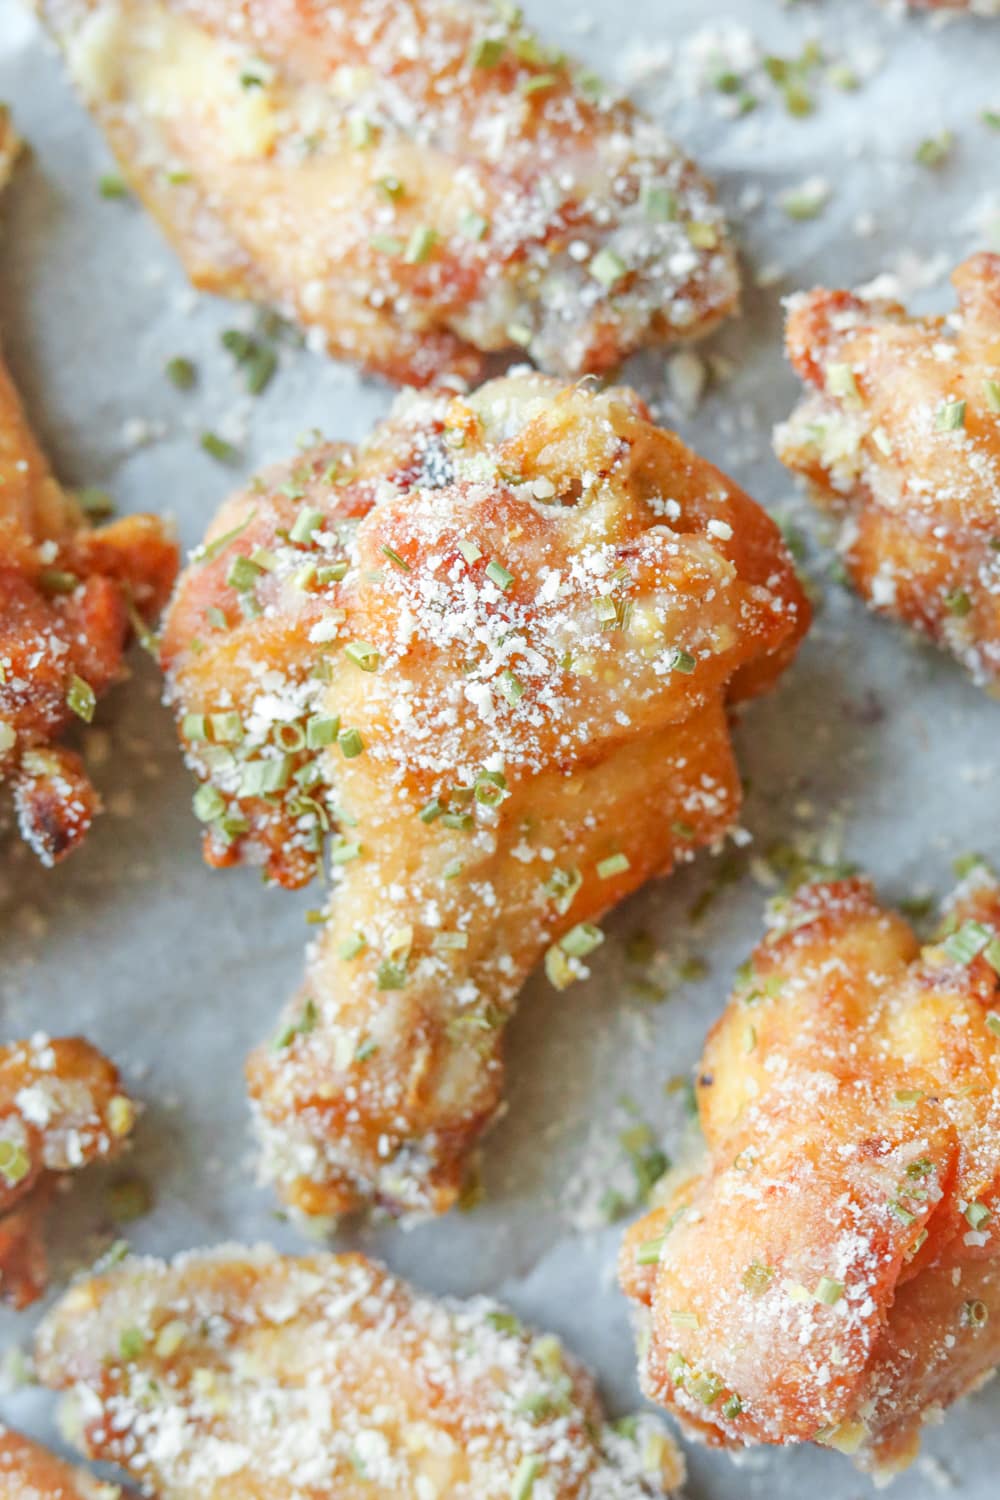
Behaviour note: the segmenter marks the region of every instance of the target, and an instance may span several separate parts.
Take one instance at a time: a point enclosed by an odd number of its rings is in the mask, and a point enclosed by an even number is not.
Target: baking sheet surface
[[[611,1407],[624,1412],[638,1401],[628,1317],[612,1273],[621,1227],[600,1224],[606,1191],[630,1192],[631,1173],[618,1136],[637,1111],[673,1151],[685,1130],[684,1090],[666,1085],[688,1075],[734,971],[757,937],[776,844],[868,867],[890,898],[947,890],[951,859],[974,848],[1000,861],[1000,711],[937,654],[867,614],[832,581],[822,530],[770,453],[770,427],[791,409],[797,386],[780,357],[781,297],[804,285],[866,283],[882,272],[919,308],[950,306],[946,271],[972,248],[1000,247],[1000,137],[979,115],[1000,108],[1000,24],[908,18],[866,0],[781,5],[773,0],[650,0],[625,12],[614,0],[528,0],[526,11],[542,30],[628,85],[715,175],[746,254],[745,316],[701,347],[698,363],[643,356],[626,371],[664,418],[793,529],[820,597],[816,627],[782,689],[747,713],[737,738],[750,789],[742,821],[753,840],[745,851],[708,855],[615,913],[589,982],[557,995],[539,978],[526,987],[509,1042],[508,1114],[486,1144],[483,1205],[435,1224],[363,1230],[352,1237],[433,1291],[497,1293],[523,1314],[558,1330],[596,1367]],[[155,1206],[127,1231],[135,1246],[162,1254],[227,1238],[302,1245],[254,1179],[240,1065],[298,979],[314,890],[296,896],[264,889],[254,871],[211,873],[201,865],[190,791],[151,664],[136,656],[132,680],[105,702],[83,742],[108,808],[83,849],[58,871],[45,873],[16,841],[0,833],[0,1001],[4,1034],[84,1032],[116,1058],[147,1105],[128,1170],[149,1181]],[[288,453],[309,429],[356,439],[388,408],[390,392],[303,348],[285,348],[276,380],[257,400],[246,396],[218,335],[253,322],[250,310],[193,295],[152,223],[133,202],[102,199],[96,182],[111,163],[21,0],[0,0],[0,92],[32,146],[0,212],[0,317],[5,349],[36,426],[63,480],[111,488],[121,508],[170,511],[190,548],[235,478],[198,448],[207,428],[239,445],[243,472]],[[990,1385],[927,1434],[924,1457],[892,1490],[902,1500],[954,1489],[973,1500],[994,1496],[1000,1459],[1000,1388]],[[791,1500],[813,1485],[829,1500],[854,1500],[871,1488],[842,1458],[814,1450],[730,1459],[688,1447],[693,1496]],[[820,67],[810,83],[814,113],[793,118],[757,63],[766,54],[798,56],[811,38],[860,81],[847,92]],[[108,1240],[108,1174],[95,1173],[73,1190],[57,1245],[57,1266]],[[0,1393],[2,1417],[51,1438],[52,1401],[28,1389]],[[639,932],[655,939],[654,980],[670,993],[659,1005],[637,992],[629,942]],[[712,81],[728,70],[749,76],[760,106],[742,118]],[[198,364],[197,391],[177,393],[162,372],[176,354]],[[913,160],[921,141],[952,132],[949,158],[935,169]],[[0,1341],[8,1350],[29,1336],[31,1316],[1,1318]],[[827,201],[815,218],[792,219],[782,205],[785,194]],[[708,386],[693,411],[692,394],[703,373]]]

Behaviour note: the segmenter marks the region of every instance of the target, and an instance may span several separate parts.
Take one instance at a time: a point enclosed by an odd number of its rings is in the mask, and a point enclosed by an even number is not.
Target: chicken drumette
[[[849,576],[874,610],[911,623],[950,650],[980,683],[995,693],[1000,683],[1000,256],[982,253],[964,262],[953,275],[960,306],[953,319],[910,319],[898,303],[866,301],[848,292],[817,291],[792,299],[786,343],[794,367],[813,390],[776,434],[780,459],[810,482],[819,502],[842,518],[840,548]]]
[[[451,372],[475,376],[488,352],[521,347],[543,366],[568,374],[609,370],[637,347],[700,335],[735,308],[739,286],[735,261],[713,193],[690,160],[651,123],[524,29],[518,7],[462,0],[41,0],[41,12],[64,49],[75,83],[104,129],[130,180],[164,228],[197,286],[275,303],[315,331],[333,352],[392,379],[419,386]]]
[[[742,973],[727,1011],[710,1036],[697,1081],[708,1160],[695,1174],[669,1184],[664,1202],[631,1231],[622,1252],[622,1285],[649,1314],[643,1366],[644,1387],[708,1442],[730,1446],[816,1442],[840,1449],[886,1478],[915,1457],[923,1423],[985,1380],[1000,1359],[1000,887],[984,867],[976,866],[953,896],[941,939],[922,948],[906,920],[883,909],[863,879],[804,887],[775,913],[774,925]]]
[[[0,1047],[0,1297],[20,1308],[35,1300],[45,1289],[47,1273],[43,1234],[45,1220],[61,1179],[94,1161],[111,1160],[120,1152],[132,1130],[136,1111],[113,1064],[87,1042],[78,1038],[52,1040],[40,1034],[29,1040]]]
[[[602,939],[592,922],[627,893],[730,828],[741,802],[726,705],[769,687],[792,657],[809,611],[775,524],[729,480],[652,423],[634,392],[566,387],[531,374],[491,383],[469,397],[407,396],[359,451],[326,445],[263,477],[226,505],[182,580],[166,620],[162,654],[186,749],[204,783],[195,798],[211,863],[264,858],[272,878],[291,886],[310,878],[330,826],[336,887],[327,920],[311,951],[306,981],[273,1040],[251,1059],[250,1079],[268,1170],[290,1203],[308,1214],[335,1214],[371,1198],[399,1209],[444,1210],[454,1201],[471,1148],[500,1105],[503,1030],[522,982],[540,959],[559,988],[586,972],[582,960]]]
[[[100,804],[78,754],[53,743],[71,721],[92,719],[97,698],[122,676],[124,651],[132,630],[130,619],[153,618],[164,603],[177,571],[178,549],[159,520],[137,514],[94,530],[78,502],[59,487],[33,437],[10,377],[0,362],[0,779],[10,781],[22,834],[43,862],[50,865],[72,850],[84,836]]]
[[[653,1418],[640,1417],[609,1427],[590,1378],[551,1335],[536,1338],[509,1312],[488,1301],[433,1301],[357,1254],[288,1259],[270,1251],[229,1246],[174,1261],[132,1260],[71,1290],[41,1326],[35,1360],[42,1383],[76,1394],[70,1424],[88,1455],[118,1464],[163,1500],[542,1500],[637,1500],[663,1494],[683,1477],[680,1455]]]

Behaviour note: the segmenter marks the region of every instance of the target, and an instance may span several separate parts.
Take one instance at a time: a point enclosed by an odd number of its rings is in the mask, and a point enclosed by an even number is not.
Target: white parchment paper
[[[770,429],[793,405],[797,385],[780,356],[781,296],[804,285],[861,283],[889,270],[917,306],[949,306],[946,270],[971,249],[1000,243],[1000,134],[980,121],[981,109],[1000,110],[1000,22],[939,23],[879,9],[873,0],[654,0],[627,8],[613,0],[528,0],[527,14],[544,32],[626,82],[715,175],[746,252],[745,316],[702,348],[700,365],[643,356],[627,372],[664,418],[801,534],[821,599],[813,634],[780,691],[748,712],[737,739],[750,787],[742,824],[752,837],[741,880],[726,881],[734,855],[707,856],[616,913],[589,982],[557,996],[540,978],[527,987],[509,1040],[509,1113],[487,1142],[483,1205],[409,1231],[390,1226],[347,1234],[432,1291],[490,1291],[561,1334],[596,1368],[613,1409],[637,1403],[629,1319],[612,1274],[621,1226],[589,1228],[602,1188],[630,1181],[619,1139],[626,1097],[670,1148],[683,1129],[682,1094],[664,1085],[689,1071],[737,966],[759,934],[769,852],[777,842],[850,858],[872,871],[889,897],[948,889],[951,858],[973,848],[1000,860],[1000,708],[975,691],[948,661],[870,616],[831,580],[821,528],[770,453]],[[56,872],[43,872],[14,838],[0,834],[0,999],[4,1034],[84,1032],[114,1055],[147,1105],[129,1168],[153,1185],[154,1209],[127,1232],[139,1248],[164,1254],[230,1237],[302,1244],[252,1178],[241,1062],[298,979],[312,894],[266,891],[253,871],[211,873],[201,865],[190,791],[151,664],[137,657],[133,679],[104,703],[85,743],[108,808],[84,848]],[[96,181],[111,163],[21,0],[0,0],[0,90],[33,148],[0,209],[0,323],[7,355],[37,428],[64,480],[110,487],[121,508],[172,512],[189,547],[236,478],[198,448],[207,428],[239,444],[243,471],[288,453],[309,428],[356,439],[386,410],[392,393],[304,349],[287,349],[271,388],[252,401],[218,340],[223,328],[251,326],[250,310],[193,295],[154,226],[134,203],[102,199]],[[1000,1467],[1000,1389],[990,1385],[927,1434],[924,1459],[894,1487],[900,1500],[951,1488],[976,1500],[994,1496]],[[792,1500],[809,1484],[832,1500],[853,1500],[870,1489],[844,1459],[814,1450],[731,1459],[689,1448],[692,1496]],[[813,114],[796,119],[758,78],[759,108],[734,120],[731,98],[704,81],[728,69],[752,71],[757,51],[796,57],[812,37],[861,81],[849,92],[815,72]],[[57,1269],[110,1233],[106,1173],[75,1188],[57,1237]],[[625,948],[637,930],[655,938],[661,978],[699,957],[708,967],[656,1006],[636,995]],[[35,1391],[0,1394],[1,1417],[52,1439],[53,1402]],[[179,354],[198,364],[197,390],[181,395],[163,376],[164,362]],[[952,131],[948,160],[935,170],[913,161],[921,140]],[[780,206],[784,193],[829,200],[816,218],[795,221]],[[0,1339],[8,1349],[29,1338],[32,1316],[2,1317]],[[686,410],[701,373],[710,376],[697,410]],[[689,913],[707,890],[715,893],[699,923]]]

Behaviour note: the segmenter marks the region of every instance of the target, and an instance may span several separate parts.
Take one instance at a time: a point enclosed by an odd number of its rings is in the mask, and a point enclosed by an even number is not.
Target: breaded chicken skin
[[[952,898],[942,939],[922,948],[906,921],[882,908],[866,880],[803,887],[782,909],[742,975],[726,1013],[709,1037],[697,1085],[708,1158],[699,1173],[671,1185],[669,1199],[630,1231],[620,1261],[623,1286],[649,1316],[642,1375],[646,1391],[710,1443],[732,1446],[816,1442],[842,1450],[884,1479],[910,1462],[918,1450],[922,1425],[988,1377],[1000,1356],[1000,884],[978,865]]]
[[[49,866],[77,847],[100,805],[79,756],[53,742],[75,718],[90,722],[97,698],[122,677],[124,651],[132,631],[130,612],[153,619],[165,601],[177,572],[178,548],[159,520],[137,514],[93,530],[78,502],[58,486],[31,432],[11,379],[0,361],[0,779],[10,782],[22,834],[40,859]]]
[[[541,958],[558,988],[586,972],[582,960],[602,939],[593,921],[628,893],[730,828],[741,802],[726,705],[770,687],[796,650],[809,610],[774,523],[729,480],[652,423],[642,402],[627,388],[597,394],[530,374],[491,383],[467,398],[406,397],[359,451],[324,446],[269,474],[226,505],[182,580],[166,620],[162,655],[190,763],[205,780],[195,799],[212,863],[263,858],[273,879],[292,886],[312,874],[327,828],[340,827],[331,849],[336,886],[327,920],[311,950],[305,983],[272,1042],[255,1053],[249,1073],[268,1170],[289,1202],[309,1215],[337,1214],[371,1198],[397,1209],[444,1211],[456,1198],[472,1147],[501,1104],[503,1032],[521,984]]]
[[[163,1500],[601,1500],[636,1500],[665,1493],[683,1478],[681,1458],[655,1420],[644,1416],[614,1428],[606,1424],[592,1380],[552,1336],[535,1337],[512,1315],[486,1299],[464,1302],[429,1300],[360,1255],[282,1257],[269,1250],[225,1246],[211,1252],[181,1256],[172,1264],[136,1258],[71,1290],[44,1321],[36,1344],[36,1364],[44,1385],[73,1392],[78,1441],[89,1456],[116,1463]]]
[[[48,1278],[42,1231],[59,1180],[94,1161],[111,1160],[121,1151],[134,1125],[136,1110],[113,1064],[86,1041],[76,1038],[53,1040],[39,1034],[29,1040],[0,1047],[0,1298],[24,1308],[43,1293]]]
[[[116,1485],[105,1483],[67,1464],[41,1446],[7,1428],[0,1426],[0,1500],[123,1500],[123,1491]]]
[[[700,335],[735,309],[739,285],[733,252],[711,190],[690,161],[658,129],[524,29],[518,7],[466,0],[39,0],[41,13],[64,49],[75,84],[100,123],[132,184],[161,224],[198,287],[272,302],[318,334],[332,352],[398,382],[421,386],[448,374],[478,375],[487,353],[520,347],[544,367],[569,375],[610,370],[637,347]]]
[[[775,437],[780,459],[808,480],[819,502],[843,518],[839,547],[850,578],[874,610],[911,623],[952,652],[979,683],[995,694],[1000,688],[1000,256],[986,253],[967,259],[953,274],[959,305],[953,318],[910,319],[896,302],[868,302],[848,292],[815,291],[791,301],[786,343],[793,365],[812,391]]]

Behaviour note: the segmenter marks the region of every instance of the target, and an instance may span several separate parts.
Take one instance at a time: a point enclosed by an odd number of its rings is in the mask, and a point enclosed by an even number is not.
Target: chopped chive
[[[23,1181],[30,1173],[30,1160],[27,1153],[22,1146],[8,1139],[1,1139],[0,1144],[0,1175],[8,1187],[12,1187]]]
[[[908,1110],[914,1108],[924,1097],[924,1091],[917,1089],[899,1089],[894,1092],[890,1107],[895,1110]]]
[[[554,86],[557,81],[557,75],[551,72],[547,72],[533,75],[520,81],[518,85],[519,91],[523,96],[532,96],[538,93],[546,91]]]
[[[514,706],[519,702],[525,691],[523,685],[513,672],[508,669],[504,669],[500,676],[500,689],[509,706]]]
[[[176,389],[183,391],[190,390],[197,383],[197,369],[191,360],[180,356],[175,356],[168,361],[165,367],[166,376]]]
[[[345,645],[343,649],[346,656],[365,673],[372,673],[376,671],[381,659],[379,651],[370,643],[363,641],[353,641]]]
[[[630,867],[630,861],[625,853],[616,853],[599,862],[596,867],[598,877],[603,880],[610,879],[627,871]]]
[[[742,1402],[740,1397],[734,1393],[728,1397],[721,1408],[721,1415],[727,1419],[732,1419],[739,1415],[742,1411]]]
[[[617,603],[611,595],[600,595],[594,602],[595,613],[602,626],[611,624],[617,620]]]
[[[722,1380],[717,1374],[710,1372],[696,1372],[689,1377],[686,1384],[686,1390],[696,1399],[705,1405],[712,1405],[720,1396],[724,1387]]]
[[[310,543],[314,533],[320,526],[323,520],[323,512],[314,508],[304,507],[299,512],[289,531],[289,540],[301,546]]]
[[[376,988],[381,991],[399,990],[405,987],[407,981],[406,964],[389,959],[384,959],[379,964],[376,971]]]
[[[403,197],[405,193],[405,186],[399,177],[390,174],[377,179],[375,183],[375,187],[380,196],[389,201],[394,202]]]
[[[460,539],[457,544],[458,549],[465,561],[470,564],[479,560],[483,555],[482,551],[474,542]]]
[[[223,814],[226,809],[226,801],[218,789],[209,783],[205,783],[198,788],[192,800],[193,811],[197,819],[204,823],[210,823]]]
[[[668,222],[676,217],[676,197],[670,189],[658,183],[643,182],[640,189],[640,204],[646,217],[653,222]]]
[[[845,1287],[843,1283],[824,1275],[820,1279],[816,1292],[816,1300],[828,1306],[834,1306],[844,1297]]]
[[[38,579],[43,591],[50,595],[66,595],[74,592],[78,586],[80,581],[77,575],[69,571],[55,568],[45,568],[38,574]]]
[[[469,61],[474,68],[492,69],[500,62],[506,50],[506,44],[503,38],[486,36],[478,39],[474,44],[469,55]]]
[[[581,922],[568,931],[559,941],[558,945],[565,954],[574,958],[586,957],[604,942],[604,935],[599,927],[587,922]]]
[[[115,173],[105,173],[98,178],[98,189],[101,196],[107,200],[125,199],[128,195],[128,186],[122,177]]]
[[[112,498],[108,492],[94,486],[85,486],[77,492],[76,497],[79,504],[87,516],[94,519],[107,517],[114,513],[115,506]]]
[[[963,1321],[966,1325],[978,1328],[985,1326],[989,1318],[989,1310],[986,1304],[980,1299],[965,1301],[963,1308]]]
[[[970,598],[967,592],[961,589],[956,589],[944,596],[944,603],[948,612],[957,618],[964,618],[970,613],[972,606]]]
[[[849,364],[836,362],[828,365],[825,371],[825,382],[827,391],[832,395],[840,398],[851,404],[860,404],[860,393],[853,369]]]
[[[994,413],[1000,413],[1000,380],[994,379],[986,379],[983,383],[983,389],[985,398],[990,411]]]
[[[510,1500],[530,1500],[534,1491],[536,1479],[541,1471],[541,1461],[536,1455],[526,1455],[520,1461],[511,1482],[510,1491]]]
[[[429,800],[421,809],[418,814],[419,819],[426,824],[430,824],[438,818],[444,813],[445,809],[442,803],[436,797]]]
[[[306,722],[306,748],[313,750],[323,748],[333,743],[337,737],[340,723],[339,716],[314,715]]]
[[[965,400],[959,399],[950,399],[940,406],[935,415],[935,430],[940,432],[958,430],[964,428],[967,404]]]
[[[487,578],[503,591],[509,590],[514,581],[514,575],[501,564],[495,560],[491,560],[488,564],[485,571]]]
[[[760,1297],[767,1289],[774,1277],[774,1269],[757,1261],[752,1261],[747,1267],[740,1281],[744,1290],[753,1297]]]
[[[464,932],[439,931],[433,938],[432,946],[435,951],[462,951],[468,947],[468,934]]]
[[[471,831],[475,825],[475,820],[471,814],[458,811],[445,811],[441,816],[442,825],[454,830],[466,832]]]
[[[488,233],[490,226],[489,220],[471,208],[466,207],[461,210],[458,222],[459,230],[464,237],[472,241],[481,241]]]
[[[351,961],[362,952],[368,944],[363,932],[357,931],[339,945],[338,950],[338,957],[345,961]]]
[[[590,275],[608,289],[614,287],[628,272],[628,267],[621,257],[609,247],[604,247],[591,260],[588,267]]]
[[[355,1061],[360,1062],[364,1062],[368,1060],[379,1051],[379,1044],[370,1038],[366,1038],[358,1047],[355,1053]]]
[[[946,161],[953,147],[954,139],[952,132],[946,130],[934,137],[930,137],[923,140],[914,153],[914,159],[918,164],[933,168],[939,167]]]
[[[719,241],[719,232],[713,224],[701,221],[689,221],[684,227],[690,242],[695,248],[706,249],[712,249],[717,248]]]
[[[995,1036],[1000,1037],[1000,1015],[995,1012],[990,1012],[986,1014],[985,1023],[988,1030]]]
[[[561,915],[566,915],[583,884],[582,873],[576,868],[565,869],[556,868],[545,882],[543,888],[544,893],[554,901],[557,912]]]
[[[225,630],[228,626],[228,621],[225,612],[217,606],[210,606],[206,612],[206,617],[213,628],[220,630]]]
[[[74,673],[70,679],[65,701],[71,712],[88,724],[92,722],[96,706],[96,695],[91,685],[85,679]]]
[[[698,1316],[694,1313],[689,1311],[670,1309],[669,1316],[671,1324],[676,1327],[695,1329],[699,1327]]]
[[[984,109],[981,113],[981,119],[989,128],[993,129],[1000,130],[1000,111],[989,109]]]
[[[119,1350],[122,1360],[130,1361],[140,1358],[146,1348],[146,1339],[141,1330],[135,1327],[129,1327],[122,1330],[119,1337]]]
[[[464,861],[458,857],[447,862],[442,871],[442,879],[449,881],[455,879],[461,874],[464,868]]]
[[[344,728],[338,734],[337,739],[338,745],[345,759],[352,759],[362,754],[364,747],[363,737],[357,728]]]
[[[318,1014],[315,1002],[310,998],[306,998],[298,1019],[287,1023],[281,1028],[272,1041],[272,1051],[282,1051],[287,1049],[297,1036],[310,1034],[316,1027]]]
[[[254,587],[262,572],[261,568],[245,555],[237,555],[232,561],[226,575],[226,584],[241,593]]]
[[[330,854],[330,860],[333,865],[341,865],[351,862],[361,856],[364,847],[358,842],[352,842],[342,839],[334,842]]]
[[[243,723],[238,712],[234,711],[227,711],[222,713],[212,714],[210,719],[213,738],[219,743],[224,744],[241,742],[244,735]]]
[[[261,394],[268,385],[276,372],[278,361],[276,352],[265,345],[256,345],[245,361],[245,379],[247,392],[254,396]]]
[[[482,771],[477,777],[474,792],[476,802],[486,807],[493,808],[499,805],[508,794],[506,779],[501,772]]]
[[[239,461],[239,453],[236,447],[211,431],[207,431],[201,434],[200,445],[204,452],[221,463],[232,464]]]
[[[990,941],[992,932],[982,924],[973,920],[968,920],[955,932],[946,939],[942,945],[944,951],[948,958],[957,963],[967,965],[980,954]]]
[[[203,564],[212,560],[228,547],[230,543],[242,534],[251,523],[256,514],[256,508],[250,510],[244,519],[229,531],[215,538],[210,542],[196,549],[192,555],[192,561]]]
[[[403,254],[405,247],[402,241],[396,237],[388,234],[377,233],[370,236],[369,243],[373,249],[380,253],[393,257],[397,257]]]
[[[667,1236],[664,1234],[639,1244],[636,1254],[636,1263],[642,1266],[658,1264]]]
[[[411,572],[410,565],[393,549],[386,544],[382,544],[381,550],[394,567],[403,572]]]
[[[351,143],[356,149],[363,149],[371,146],[374,140],[374,127],[371,121],[365,116],[356,114],[351,116],[348,122],[348,130]]]
[[[689,675],[694,672],[697,664],[694,656],[680,648],[673,648],[669,665],[671,671]]]
[[[183,716],[181,727],[183,736],[186,740],[193,742],[205,741],[208,737],[206,716],[203,714],[189,713]]]
[[[290,778],[290,760],[289,755],[283,754],[278,757],[266,760],[249,761],[243,767],[241,779],[240,794],[249,797],[266,796],[286,789]]]
[[[439,237],[434,229],[425,225],[421,225],[414,228],[407,242],[404,253],[404,260],[409,264],[422,264],[428,261]]]
[[[991,1212],[981,1201],[975,1201],[968,1204],[964,1211],[964,1216],[974,1231],[978,1230],[991,1220]]]
[[[530,346],[533,338],[533,330],[529,324],[514,321],[508,324],[505,331],[511,342],[517,346],[526,348]]]

